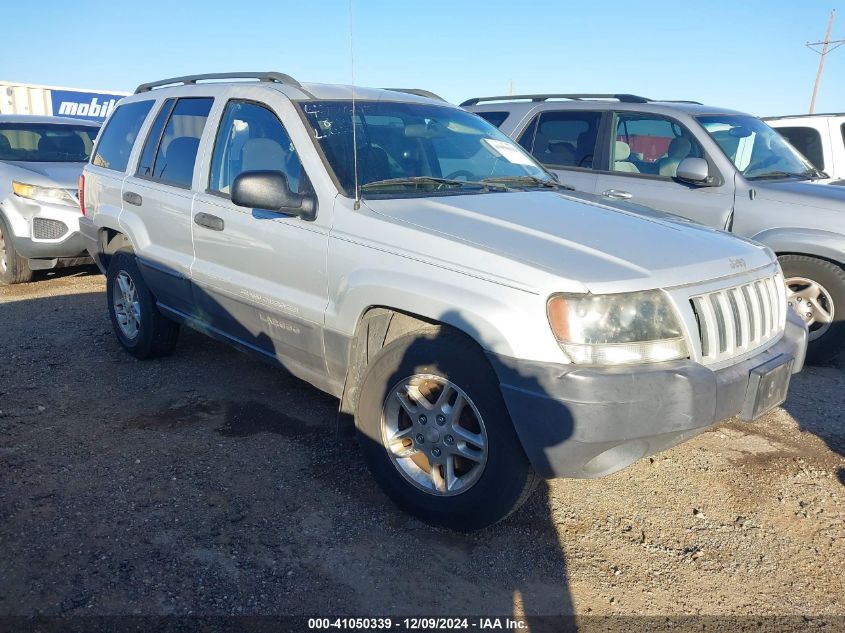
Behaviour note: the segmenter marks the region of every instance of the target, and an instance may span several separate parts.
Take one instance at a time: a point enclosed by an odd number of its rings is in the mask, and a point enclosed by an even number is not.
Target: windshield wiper
[[[574,190],[574,188],[550,179],[544,179],[534,176],[524,175],[522,176],[503,176],[486,178],[481,181],[484,183],[496,183],[505,184],[513,186],[533,186],[550,188],[555,189],[559,189]]]
[[[428,185],[436,185],[435,190],[445,187],[450,187],[463,188],[468,187],[486,190],[494,189],[503,191],[509,189],[504,185],[497,185],[493,183],[457,180],[430,176],[416,176],[409,177],[385,179],[371,182],[361,185],[361,191],[372,190],[395,186],[411,186],[415,188],[419,188]]]
[[[817,170],[813,169],[808,171],[795,173],[797,172],[774,171],[747,177],[748,180],[765,180],[772,179],[793,178],[810,179],[808,178],[821,177],[817,175]]]

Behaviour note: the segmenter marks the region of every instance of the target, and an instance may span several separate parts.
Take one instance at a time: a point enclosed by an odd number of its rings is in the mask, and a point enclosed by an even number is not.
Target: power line
[[[826,35],[824,40],[819,42],[807,42],[806,46],[820,55],[820,60],[809,109],[810,114],[814,113],[816,99],[824,66],[826,55],[845,43],[845,39],[834,40],[830,40],[831,31],[836,12],[835,8],[830,15]],[[818,45],[822,47],[821,50],[817,50]],[[834,46],[830,47],[831,43]]]

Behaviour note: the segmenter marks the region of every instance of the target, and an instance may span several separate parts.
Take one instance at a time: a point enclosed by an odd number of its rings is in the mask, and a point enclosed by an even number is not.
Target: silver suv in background
[[[396,502],[427,521],[465,530],[486,526],[508,515],[527,498],[539,477],[600,477],[695,435],[735,413],[751,420],[784,400],[791,375],[803,366],[807,328],[787,307],[780,266],[768,248],[669,216],[648,218],[563,187],[515,143],[484,120],[443,102],[403,92],[298,82],[281,73],[236,73],[177,78],[140,86],[109,118],[82,178],[83,229],[93,256],[107,275],[107,305],[117,340],[130,353],[143,360],[172,353],[182,324],[271,361],[340,399],[341,412],[353,417],[364,457],[377,481]]]
[[[629,94],[540,94],[469,99],[461,105],[497,125],[569,186],[613,200],[630,201],[759,241],[772,249],[778,255],[786,277],[790,304],[810,328],[809,361],[824,361],[844,351],[845,342],[845,187],[822,186],[827,177],[761,120],[745,113],[685,101],[655,101]]]
[[[30,281],[33,271],[89,261],[85,243],[79,233],[80,206],[77,197],[78,181],[84,165],[88,159],[100,126],[97,122],[65,118],[23,115],[0,115],[0,283],[10,284]]]
[[[829,176],[832,184],[845,185],[845,113],[833,114],[798,115],[777,117],[765,117],[763,120],[782,135],[797,149],[817,167]]]

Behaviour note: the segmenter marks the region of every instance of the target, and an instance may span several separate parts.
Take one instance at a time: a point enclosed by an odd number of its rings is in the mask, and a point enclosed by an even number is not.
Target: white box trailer
[[[122,97],[132,93],[128,92],[81,89],[0,81],[0,114],[23,114],[57,116],[103,121],[111,112]]]

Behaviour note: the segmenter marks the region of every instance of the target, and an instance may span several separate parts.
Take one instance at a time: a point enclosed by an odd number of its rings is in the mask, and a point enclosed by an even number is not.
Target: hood
[[[86,163],[82,162],[44,162],[22,161],[5,161],[6,165],[12,166],[24,172],[29,172],[37,175],[35,179],[30,177],[28,184],[57,187],[68,189],[76,189],[78,185],[78,180]],[[26,179],[26,175],[20,172],[20,175],[14,175],[13,179]]]
[[[793,204],[841,211],[845,211],[845,187],[837,186],[842,181],[802,181],[787,180],[783,181],[752,181],[747,184],[755,189],[759,198]]]
[[[774,256],[761,245],[658,212],[645,216],[640,211],[601,203],[599,197],[583,194],[538,191],[384,200],[366,199],[365,203],[372,211],[392,221],[411,225],[431,235],[439,235],[474,248],[445,250],[437,256],[470,269],[478,266],[478,249],[525,264],[536,273],[537,269],[584,286],[594,293],[663,288],[717,279],[772,264]],[[535,288],[541,283],[536,278],[519,280]],[[416,243],[402,246],[415,250],[419,248]]]

